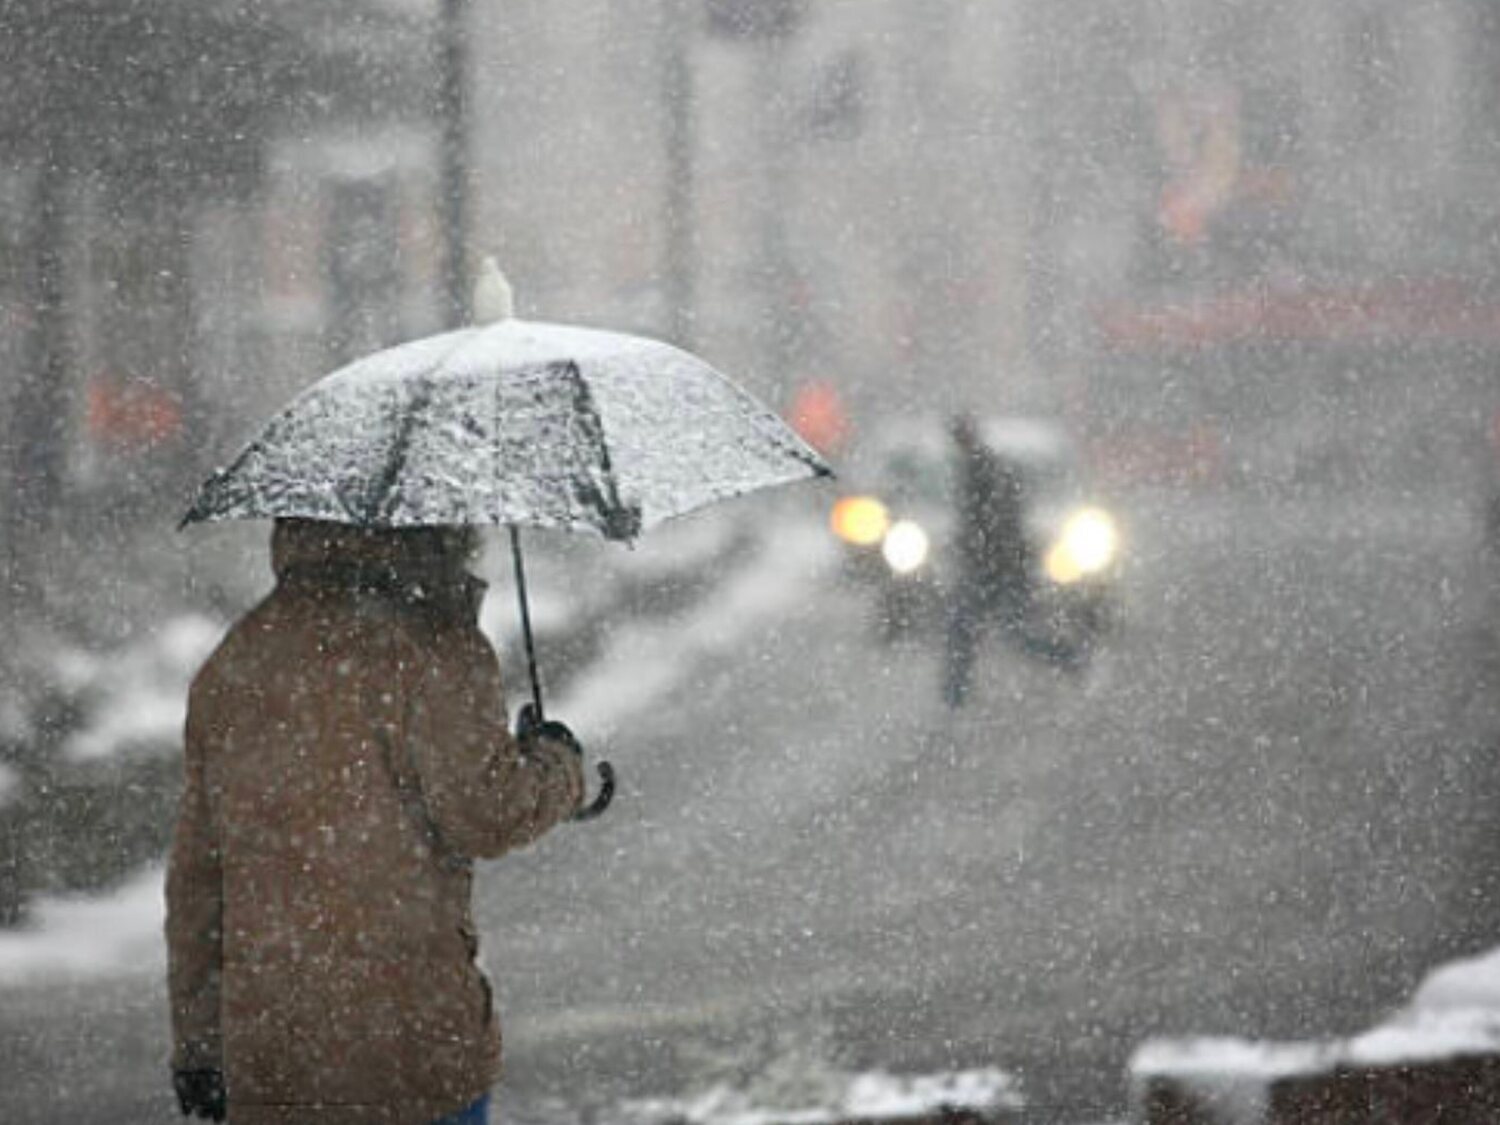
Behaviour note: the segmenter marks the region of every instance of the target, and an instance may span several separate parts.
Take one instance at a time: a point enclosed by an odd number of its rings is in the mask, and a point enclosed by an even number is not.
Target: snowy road
[[[934,653],[872,644],[862,601],[834,584],[817,526],[793,527],[727,578],[721,596],[667,621],[624,629],[554,708],[620,767],[623,793],[610,815],[485,872],[478,909],[505,1019],[512,1105],[535,1106],[555,1097],[608,1104],[624,1093],[663,1092],[703,1074],[717,1057],[763,1051],[769,1029],[803,1028],[849,1064],[900,1068],[995,1064],[1019,1070],[1035,1102],[1058,1105],[1057,1120],[1082,1121],[1116,1107],[1124,1059],[1143,1037],[1196,1032],[1288,1036],[1357,1030],[1396,1003],[1432,962],[1497,942],[1491,811],[1498,797],[1496,664],[1480,629],[1473,528],[1465,513],[1439,504],[1352,513],[1340,507],[1196,509],[1144,502],[1131,515],[1139,561],[1131,577],[1130,625],[1117,650],[1081,685],[991,649],[975,705],[954,718],[936,704]],[[0,1120],[173,1121],[164,1086],[159,956],[149,941],[101,976],[42,958],[33,974],[0,973]],[[50,938],[89,921],[61,915]]]

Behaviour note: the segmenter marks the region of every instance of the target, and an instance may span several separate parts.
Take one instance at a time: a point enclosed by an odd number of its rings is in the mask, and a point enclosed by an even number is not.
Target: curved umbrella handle
[[[610,762],[602,760],[596,766],[600,779],[600,788],[593,801],[579,809],[571,818],[575,822],[589,821],[601,815],[611,803],[615,792],[615,772]]]

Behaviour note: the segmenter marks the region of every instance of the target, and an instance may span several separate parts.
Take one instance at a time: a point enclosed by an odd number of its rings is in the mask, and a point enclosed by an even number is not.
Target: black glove
[[[194,1116],[218,1122],[225,1121],[227,1112],[225,1088],[222,1071],[215,1069],[180,1070],[173,1071],[173,1082],[183,1116]]]
[[[562,743],[581,757],[583,751],[581,744],[571,730],[564,724],[555,720],[537,721],[535,704],[527,703],[521,708],[517,720],[516,734],[519,739],[526,740],[544,738]]]

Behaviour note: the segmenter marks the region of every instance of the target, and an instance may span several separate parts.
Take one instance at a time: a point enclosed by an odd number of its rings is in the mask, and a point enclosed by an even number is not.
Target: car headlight
[[[918,524],[909,520],[900,520],[891,525],[884,538],[881,552],[892,570],[900,574],[909,574],[922,566],[929,556],[931,544],[927,532]]]
[[[871,547],[881,543],[891,526],[890,516],[885,505],[876,498],[867,496],[851,496],[842,498],[834,505],[830,517],[830,525],[835,534],[846,542],[856,546]]]
[[[1065,522],[1057,540],[1044,558],[1044,568],[1049,578],[1060,584],[1067,585],[1103,571],[1113,563],[1118,552],[1119,536],[1115,522],[1109,513],[1097,508],[1084,508],[1072,514]]]

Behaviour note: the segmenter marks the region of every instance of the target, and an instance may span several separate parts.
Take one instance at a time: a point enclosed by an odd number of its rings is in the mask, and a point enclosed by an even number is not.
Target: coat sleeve
[[[174,1042],[172,1065],[180,1069],[222,1069],[220,1002],[222,959],[222,889],[220,839],[205,776],[206,708],[197,684],[190,696],[185,739],[185,782],[167,870],[166,889],[166,930],[171,1018]]]
[[[476,627],[445,633],[434,657],[415,670],[404,730],[410,762],[417,774],[428,813],[443,843],[457,854],[473,858],[495,858],[516,847],[527,845],[573,813],[582,801],[584,784],[580,755],[562,744],[546,739],[519,741],[509,733],[498,660],[492,646]]]

